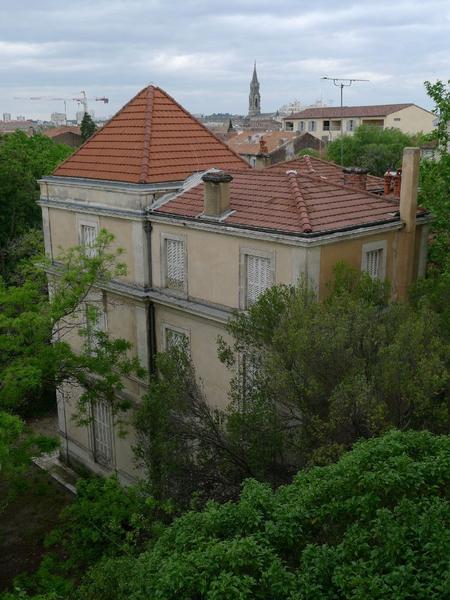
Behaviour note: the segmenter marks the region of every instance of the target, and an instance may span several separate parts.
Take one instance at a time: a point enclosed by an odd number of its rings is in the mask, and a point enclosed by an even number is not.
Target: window
[[[354,129],[354,120],[352,119],[348,119],[347,122],[347,131],[353,131]]]
[[[185,293],[187,285],[186,278],[186,264],[185,241],[183,238],[165,236],[163,237],[164,247],[164,280],[165,287],[177,292]]]
[[[94,352],[98,346],[98,340],[97,336],[98,332],[106,332],[106,316],[104,310],[102,300],[97,303],[86,303],[85,307],[86,315],[86,322],[87,338],[86,340],[89,352]]]
[[[285,130],[288,131],[292,131],[294,130],[294,126],[293,122],[286,121],[285,124]]]
[[[385,278],[386,262],[386,252],[387,246],[386,241],[380,241],[378,242],[369,243],[363,245],[362,270],[368,273],[372,279],[378,279],[382,280]]]
[[[311,132],[315,131],[316,127],[316,122],[314,121],[309,121],[308,126],[308,130]]]
[[[328,120],[324,120],[323,123],[323,130],[325,131],[329,131],[330,129],[330,121]]]
[[[81,222],[79,227],[79,235],[80,245],[85,247],[87,256],[91,257],[95,256],[96,250],[94,246],[97,235],[97,227],[95,223],[87,223]]]
[[[105,402],[97,402],[92,405],[92,415],[93,419],[92,423],[93,443],[94,457],[95,461],[106,466],[110,464],[112,460],[112,424],[111,411],[109,405]]]
[[[274,279],[274,269],[273,265],[274,261],[273,257],[270,253],[248,250],[243,250],[241,253],[241,304],[242,308],[246,309],[256,302],[259,297],[265,290],[273,285]]]
[[[397,117],[398,118],[394,118],[394,121],[398,121],[397,122],[401,121],[401,118]]]
[[[176,348],[180,350],[187,350],[189,347],[189,333],[186,331],[180,329],[165,325],[164,328],[164,346],[166,351],[170,351],[171,349]]]
[[[303,131],[302,132],[304,131],[304,127],[305,123],[304,121],[300,121],[299,124],[299,131]]]

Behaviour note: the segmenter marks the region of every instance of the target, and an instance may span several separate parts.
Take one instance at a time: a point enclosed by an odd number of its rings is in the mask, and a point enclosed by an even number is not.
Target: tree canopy
[[[401,167],[403,147],[414,146],[419,143],[420,135],[411,136],[395,128],[383,129],[373,126],[359,126],[353,135],[344,135],[342,139],[343,149],[343,166],[355,166],[367,168],[371,174],[382,177],[388,168],[397,168]],[[327,148],[327,158],[340,164],[341,158],[341,138],[331,141]]]
[[[96,132],[97,128],[91,116],[88,112],[85,112],[80,126],[81,132],[81,136],[84,143]]]

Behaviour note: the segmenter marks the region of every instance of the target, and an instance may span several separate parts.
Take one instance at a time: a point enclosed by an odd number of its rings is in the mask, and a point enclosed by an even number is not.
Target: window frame
[[[362,248],[361,271],[367,273],[367,259],[369,253],[382,250],[382,254],[380,264],[379,273],[376,279],[384,281],[386,277],[387,247],[387,240],[380,240],[378,241],[370,242],[363,244]]]
[[[181,335],[184,335],[187,339],[187,349],[190,353],[191,345],[191,333],[190,329],[182,328],[184,327],[177,326],[165,321],[161,322],[161,351],[166,352],[169,350],[167,332],[172,331]]]
[[[84,313],[86,324],[86,328],[87,334],[86,341],[90,354],[96,347],[95,341],[92,340],[89,335],[88,310],[89,307],[97,308],[99,318],[97,323],[99,326],[94,330],[106,333],[108,330],[107,315],[105,297],[103,292],[99,292],[98,299],[92,296],[84,302]]]
[[[331,125],[331,120],[327,119],[325,121],[324,119],[322,125],[323,131],[330,131]]]
[[[95,235],[94,240],[98,237],[99,231],[99,218],[95,217],[77,215],[77,230],[78,240],[79,246],[86,248],[92,248],[92,252],[85,252],[90,257],[96,256],[95,250],[91,247],[86,246],[83,242],[82,227],[91,227],[95,230]]]
[[[247,289],[248,285],[247,270],[247,256],[269,259],[270,263],[271,275],[272,281],[271,286],[276,284],[276,271],[275,252],[263,250],[256,248],[242,247],[240,250],[240,274],[239,297],[239,305],[242,310],[248,310],[250,306],[247,301]]]
[[[187,247],[187,239],[186,235],[180,235],[169,233],[161,233],[161,244],[160,248],[161,262],[161,281],[162,287],[170,293],[182,297],[186,297],[188,293],[188,270]],[[184,282],[183,289],[179,290],[171,288],[167,284],[167,273],[168,269],[167,252],[167,241],[175,241],[182,242],[184,246]]]
[[[100,401],[95,404],[91,403],[91,412],[92,422],[90,427],[91,449],[94,462],[105,468],[110,468],[114,465],[115,461],[114,430],[114,423],[111,408],[107,402]],[[108,451],[108,456],[103,456],[99,454],[96,430],[96,421],[98,422],[95,411],[100,405],[106,408],[106,419],[105,423],[107,428],[106,433],[106,444]]]
[[[311,132],[315,132],[316,130],[316,122],[315,120],[312,120],[308,121],[308,131]]]

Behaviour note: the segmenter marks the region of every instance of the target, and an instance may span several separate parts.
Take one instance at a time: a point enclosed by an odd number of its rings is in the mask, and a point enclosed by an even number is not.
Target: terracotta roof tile
[[[277,149],[281,145],[301,135],[299,132],[274,131],[262,132],[255,132],[251,130],[244,130],[228,140],[227,145],[233,150],[241,155],[252,154],[258,154],[260,151],[260,140],[262,140],[266,143],[267,149],[265,152],[270,153]]]
[[[343,176],[342,167],[332,162],[309,156],[303,156],[292,160],[281,163],[277,163],[266,168],[266,171],[277,173],[284,173],[288,170],[292,169],[297,171],[301,174],[309,175],[323,178],[332,183],[343,184],[344,179]],[[373,192],[382,192],[384,184],[383,178],[378,177],[371,175],[367,175],[367,190]]]
[[[55,176],[76,177],[137,183],[154,183],[166,181],[182,181],[193,172],[215,167],[223,169],[249,169],[249,165],[161,89],[155,86],[148,86],[141,91],[127,104],[102,128],[53,172]]]
[[[319,233],[359,226],[367,226],[376,222],[388,222],[398,219],[399,204],[397,200],[380,196],[361,190],[341,185],[313,176],[292,173],[275,173],[270,170],[254,171],[231,171],[233,178],[230,184],[230,207],[233,212],[220,223],[230,226],[236,225],[266,230],[274,230],[292,234]],[[202,219],[204,186],[202,182],[164,201],[153,209],[153,213],[198,219]],[[419,208],[419,215],[424,212]]]

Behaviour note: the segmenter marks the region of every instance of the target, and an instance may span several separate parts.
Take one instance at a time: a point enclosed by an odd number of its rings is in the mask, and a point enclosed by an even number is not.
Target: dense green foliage
[[[397,168],[401,166],[403,148],[409,146],[417,146],[421,136],[410,136],[397,129],[383,129],[373,126],[359,126],[353,135],[346,135],[342,137],[343,153],[343,166],[355,166],[367,168],[372,175],[383,176],[388,168]],[[340,164],[341,160],[341,139],[339,138],[330,143],[327,148],[327,158]]]
[[[80,126],[82,141],[85,142],[94,134],[97,128],[90,114],[85,112]]]
[[[0,215],[0,275],[3,270],[4,252],[10,242],[14,240],[20,235],[26,233],[30,227],[40,226],[41,220],[41,211],[36,202],[39,198],[39,188],[37,181],[40,177],[50,174],[58,164],[72,153],[73,149],[65,145],[57,144],[49,138],[43,135],[34,135],[29,137],[23,132],[17,131],[12,134],[6,135],[0,138],[0,201],[2,208]]]
[[[336,464],[299,473],[291,484],[272,492],[269,486],[251,480],[246,482],[238,502],[220,505],[211,501],[203,512],[189,512],[174,522],[149,549],[138,558],[105,559],[91,571],[77,597],[84,600],[159,599],[266,599],[369,598],[373,599],[444,598],[450,590],[450,571],[448,557],[450,550],[450,442],[449,436],[435,437],[427,432],[392,432],[381,438],[360,443]]]

